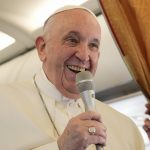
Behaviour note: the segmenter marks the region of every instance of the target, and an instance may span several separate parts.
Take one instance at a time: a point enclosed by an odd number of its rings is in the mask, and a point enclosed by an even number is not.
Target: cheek
[[[98,52],[93,52],[91,56],[91,57],[94,63],[95,61],[95,63],[98,62],[99,57],[100,53]]]
[[[93,74],[95,74],[98,64],[99,57],[99,53],[91,56],[92,64],[92,70]]]
[[[100,54],[99,50],[95,55],[95,60],[94,58],[95,62],[96,66],[97,66],[100,55]]]

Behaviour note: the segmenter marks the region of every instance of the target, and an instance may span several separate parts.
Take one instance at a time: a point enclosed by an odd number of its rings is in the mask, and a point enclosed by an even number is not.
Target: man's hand
[[[98,143],[104,146],[106,145],[106,128],[104,124],[102,122],[101,118],[99,114],[95,112],[90,111],[81,114],[71,119],[68,123],[68,124],[63,133],[59,138],[58,141],[58,145],[60,150],[83,150],[91,144],[98,144]],[[89,133],[89,129],[90,127],[94,127],[96,130],[96,132],[92,134],[93,133]]]
[[[144,124],[144,126],[143,127],[147,134],[150,140],[150,120],[149,119],[145,119]],[[149,115],[150,115],[150,101],[149,103],[145,105],[147,109],[145,113]]]

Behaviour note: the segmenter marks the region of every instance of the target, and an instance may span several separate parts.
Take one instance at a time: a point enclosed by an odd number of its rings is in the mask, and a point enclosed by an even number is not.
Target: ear
[[[46,59],[45,45],[45,43],[44,38],[41,36],[37,37],[37,38],[35,42],[35,45],[37,49],[39,57],[42,62]]]

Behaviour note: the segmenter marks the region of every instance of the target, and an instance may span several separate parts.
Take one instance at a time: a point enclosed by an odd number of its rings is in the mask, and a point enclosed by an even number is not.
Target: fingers
[[[144,126],[143,127],[147,134],[150,140],[150,120],[148,119],[147,118],[144,122]]]
[[[103,123],[100,123],[100,125],[96,127],[91,127],[94,128],[95,128],[95,132],[91,133],[90,131],[89,136],[89,142],[88,140],[89,144],[88,142],[89,146],[91,144],[99,144],[105,146],[106,144],[106,140],[107,136],[106,131],[107,130]],[[90,126],[89,128],[91,128]]]
[[[150,102],[145,105],[146,107],[146,108],[150,109]]]
[[[150,102],[145,105],[145,106],[147,109],[145,113],[150,115]]]
[[[83,113],[79,115],[79,118],[83,120],[95,120],[99,122],[103,122],[102,121],[100,114],[97,113],[92,111],[88,111],[88,112]]]
[[[85,127],[90,127],[94,126],[94,127],[102,125],[99,123],[103,123],[95,120],[85,120],[84,119],[83,124]]]
[[[143,127],[145,131],[146,131],[150,130],[150,120],[148,119],[147,118],[144,122],[144,126]]]
[[[143,128],[147,134],[149,139],[150,139],[150,121],[147,117],[147,119],[145,119],[144,123]],[[145,113],[146,114],[150,115],[150,102],[145,105],[145,106],[147,109]]]
[[[92,112],[86,112],[81,114],[77,116],[72,118],[68,123],[62,135],[59,137],[58,142],[59,147],[62,147],[67,150],[69,149],[72,150],[81,149],[85,149],[88,145],[93,144],[100,144],[104,146],[106,145],[106,136],[107,138],[106,131],[106,127],[102,121],[101,116],[97,113],[90,111]],[[90,127],[95,130],[89,130]],[[72,145],[77,145],[74,147],[72,147]]]
[[[91,135],[88,140],[89,140],[88,143],[88,145],[93,144],[100,144],[102,146],[106,146],[106,138],[99,136],[97,136]]]
[[[96,131],[94,135],[99,136],[106,138],[106,133],[107,129],[106,128],[102,123],[101,126],[97,127],[95,127],[96,129]]]

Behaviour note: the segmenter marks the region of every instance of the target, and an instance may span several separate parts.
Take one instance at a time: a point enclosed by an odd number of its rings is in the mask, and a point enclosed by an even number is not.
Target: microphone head
[[[76,85],[78,86],[79,92],[81,92],[89,90],[94,90],[94,83],[92,74],[88,71],[81,71],[83,72],[79,72],[76,76]]]

